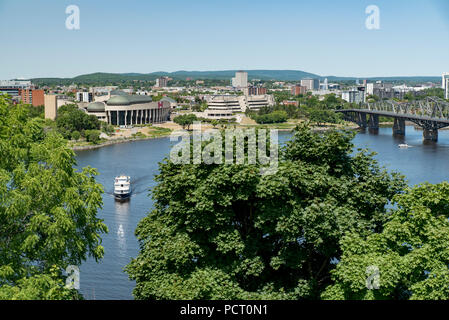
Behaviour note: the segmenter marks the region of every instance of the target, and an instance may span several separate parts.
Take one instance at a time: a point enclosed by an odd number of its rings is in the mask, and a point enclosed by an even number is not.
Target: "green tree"
[[[400,174],[390,174],[378,166],[372,155],[364,151],[352,155],[352,133],[332,131],[320,135],[312,132],[307,126],[302,125],[297,128],[293,138],[281,153],[276,175],[260,175],[260,165],[198,164],[176,165],[167,159],[160,164],[160,174],[156,177],[157,185],[152,191],[155,207],[139,224],[136,231],[140,244],[140,253],[127,267],[130,278],[136,281],[134,295],[136,299],[294,299],[307,298],[318,299],[325,288],[331,284],[330,273],[335,267],[333,260],[340,259],[341,250],[339,242],[345,233],[351,230],[358,230],[362,233],[380,229],[385,218],[385,206],[393,196],[405,186]]]
[[[310,121],[315,123],[319,126],[325,123],[338,123],[339,119],[339,117],[334,111],[326,110],[319,110],[313,109],[309,111],[309,119]]]
[[[185,115],[180,115],[174,118],[173,121],[178,124],[182,126],[183,129],[185,129],[189,130],[191,125],[193,124],[193,122],[198,120],[197,116],[193,114],[183,114]]]
[[[73,140],[78,141],[81,137],[81,133],[80,135],[79,131],[75,131],[73,132],[72,132],[71,136]]]
[[[445,182],[437,185],[425,184],[406,190],[404,194],[397,195],[394,200],[398,207],[392,211],[381,233],[360,234],[355,230],[341,240],[343,252],[341,259],[332,275],[335,283],[327,289],[323,295],[325,299],[440,299],[449,300],[449,209],[449,183]],[[366,285],[367,278],[372,272],[366,269],[371,266],[377,267],[379,276],[378,289]]]
[[[0,172],[0,298],[58,298],[63,299],[76,296],[76,292],[69,292],[63,288],[60,269],[64,269],[69,265],[80,265],[89,255],[97,260],[103,257],[100,234],[108,231],[107,227],[97,216],[97,211],[102,205],[102,186],[95,181],[96,170],[87,166],[80,172],[72,168],[75,164],[75,154],[67,145],[67,141],[54,131],[44,129],[44,121],[38,118],[30,119],[23,105],[11,106],[4,98],[0,98]]]
[[[96,144],[100,141],[100,133],[102,133],[98,130],[86,130],[85,133],[86,140],[89,142],[93,142],[91,143]]]
[[[61,106],[58,111],[58,115],[56,119],[56,124],[59,132],[66,138],[71,138],[72,131],[78,131],[82,133],[86,130],[98,130],[101,128],[101,124],[97,117],[93,115],[89,115],[75,105],[73,104]]]

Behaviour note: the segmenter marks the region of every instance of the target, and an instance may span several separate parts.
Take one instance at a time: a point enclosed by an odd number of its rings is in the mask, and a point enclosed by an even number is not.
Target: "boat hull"
[[[132,193],[128,193],[118,194],[114,193],[114,198],[117,200],[126,200],[130,198],[131,194]]]

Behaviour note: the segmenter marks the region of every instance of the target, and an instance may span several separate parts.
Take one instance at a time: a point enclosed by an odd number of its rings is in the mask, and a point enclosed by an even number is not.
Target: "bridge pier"
[[[438,140],[438,129],[428,129],[424,128],[423,132],[423,136],[424,140],[432,141],[437,142]]]
[[[357,118],[357,123],[361,129],[366,129],[367,125],[366,113],[362,113],[358,112],[356,116]]]
[[[379,115],[373,114],[371,114],[369,118],[369,132],[372,133],[377,134],[379,130]]]
[[[403,119],[398,118],[394,118],[393,133],[393,135],[401,135],[401,136],[405,135],[405,120]]]

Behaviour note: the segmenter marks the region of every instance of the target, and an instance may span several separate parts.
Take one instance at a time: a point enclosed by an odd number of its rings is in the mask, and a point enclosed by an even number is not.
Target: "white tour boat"
[[[131,195],[132,190],[131,185],[131,180],[129,176],[122,175],[117,177],[116,177],[114,181],[114,197],[119,200],[123,200],[129,198]]]
[[[400,144],[398,145],[400,149],[401,148],[406,148],[411,147],[409,145],[405,143],[406,144]]]

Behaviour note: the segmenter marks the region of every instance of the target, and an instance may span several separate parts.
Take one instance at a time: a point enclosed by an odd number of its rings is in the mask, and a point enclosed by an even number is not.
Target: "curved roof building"
[[[105,121],[112,125],[117,126],[156,123],[162,122],[168,120],[170,115],[170,103],[166,101],[153,102],[151,96],[133,95],[115,95],[105,102],[96,102],[90,103],[87,107],[87,113],[95,115],[101,120]]]

